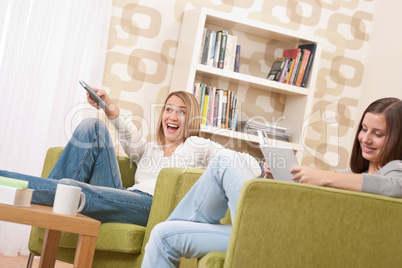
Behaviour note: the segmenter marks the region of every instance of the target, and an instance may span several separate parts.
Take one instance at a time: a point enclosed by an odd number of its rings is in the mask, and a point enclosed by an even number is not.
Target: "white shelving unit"
[[[170,87],[170,91],[184,90],[192,93],[194,83],[197,79],[214,79],[227,82],[249,88],[255,88],[267,93],[272,92],[281,94],[286,96],[286,101],[283,113],[287,118],[280,125],[286,127],[292,135],[292,143],[283,143],[298,151],[302,150],[304,122],[311,112],[312,103],[321,50],[317,41],[307,34],[303,34],[260,22],[236,18],[228,14],[203,8],[185,11],[183,18]],[[316,43],[317,47],[311,68],[308,82],[305,88],[268,80],[264,77],[258,77],[245,73],[238,73],[199,64],[199,60],[204,27],[219,29],[227,29],[231,31],[244,33],[268,40],[277,40],[280,44],[287,43],[286,48],[297,48],[298,45]],[[202,132],[250,142],[258,143],[258,137],[239,132],[203,126]],[[239,36],[239,44],[243,47],[247,46],[247,39],[241,40]],[[297,156],[301,159],[301,153]],[[278,144],[283,142],[274,141]]]

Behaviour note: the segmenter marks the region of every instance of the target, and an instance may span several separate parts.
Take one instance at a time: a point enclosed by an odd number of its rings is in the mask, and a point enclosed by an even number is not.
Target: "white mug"
[[[75,216],[77,212],[81,212],[85,204],[85,195],[81,192],[81,188],[74,186],[62,184],[57,185],[56,193],[53,206],[53,212],[55,213],[67,215]],[[78,207],[79,202],[80,206]],[[81,198],[81,203],[80,201]]]

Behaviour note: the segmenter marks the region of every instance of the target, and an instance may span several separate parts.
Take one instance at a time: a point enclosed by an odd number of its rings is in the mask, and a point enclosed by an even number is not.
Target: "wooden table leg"
[[[40,260],[39,267],[53,267],[55,266],[56,258],[58,250],[61,234],[61,231],[51,230],[47,229],[45,234],[44,241],[42,248],[41,256]]]
[[[79,238],[76,251],[74,262],[74,267],[86,267],[90,268],[92,265],[93,258],[94,256],[97,237],[90,236],[84,235],[80,235]]]

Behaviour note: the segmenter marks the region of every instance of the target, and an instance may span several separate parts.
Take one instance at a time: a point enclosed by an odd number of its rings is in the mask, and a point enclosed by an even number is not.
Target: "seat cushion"
[[[116,223],[102,223],[99,234],[96,244],[96,250],[126,253],[140,253],[143,241],[146,227],[141,226],[132,224]],[[76,234],[62,232],[60,243],[60,247],[67,248],[76,248],[78,240],[78,235]],[[31,236],[34,235],[40,237],[42,241],[45,235],[45,229],[36,227],[32,227]]]

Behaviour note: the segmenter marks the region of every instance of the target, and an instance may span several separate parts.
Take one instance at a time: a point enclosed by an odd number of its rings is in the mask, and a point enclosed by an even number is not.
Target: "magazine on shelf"
[[[292,180],[293,175],[290,173],[292,167],[298,165],[298,163],[294,151],[291,147],[279,146],[274,146],[267,143],[266,141],[268,138],[263,130],[258,130],[258,134],[260,146],[262,152],[265,160],[268,164],[272,174],[275,180],[283,181],[288,182],[299,182]]]

